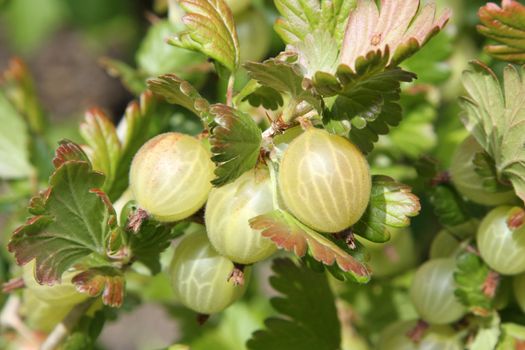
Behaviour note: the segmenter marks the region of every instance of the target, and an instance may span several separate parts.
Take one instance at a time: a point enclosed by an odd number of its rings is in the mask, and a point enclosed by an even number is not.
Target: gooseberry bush
[[[99,108],[88,110],[80,128],[81,140],[62,139],[50,158],[45,139],[46,119],[25,63],[15,58],[3,76],[0,94],[0,174],[4,188],[0,208],[10,215],[4,269],[1,348],[82,349],[100,348],[97,339],[106,326],[142,303],[159,303],[179,323],[180,329],[166,349],[334,350],[339,349],[488,349],[525,349],[525,68],[525,6],[514,0],[493,3],[404,0],[277,0],[273,1],[171,0],[167,15],[154,21],[137,53],[136,68],[108,57],[101,63],[136,96],[117,125]],[[472,31],[477,24],[477,41],[490,40],[478,58],[458,36],[459,31]],[[267,30],[268,18],[274,23],[274,35]]]

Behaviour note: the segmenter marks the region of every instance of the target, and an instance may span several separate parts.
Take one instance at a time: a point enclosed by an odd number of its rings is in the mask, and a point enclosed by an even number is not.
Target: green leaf
[[[316,89],[323,96],[336,96],[329,113],[325,113],[324,122],[327,123],[331,120],[349,120],[353,124],[348,137],[365,152],[373,150],[373,143],[378,140],[378,136],[388,133],[390,126],[398,125],[402,118],[401,109],[399,105],[401,82],[410,82],[416,77],[413,73],[407,72],[399,68],[385,68],[388,61],[388,55],[382,56],[378,53],[371,53],[365,58],[358,58],[355,71],[344,65],[339,66],[335,75],[319,72],[315,74],[313,82]]]
[[[430,200],[434,208],[434,212],[441,224],[451,231],[454,231],[453,228],[459,225],[464,224],[470,220],[471,216],[463,199],[451,185],[445,184],[440,184],[431,189],[430,194]]]
[[[481,177],[483,186],[487,191],[492,192],[503,192],[511,190],[508,186],[503,184],[499,181],[496,166],[494,160],[485,152],[480,152],[475,155],[473,161],[475,168],[476,173]]]
[[[221,186],[235,180],[246,171],[254,168],[259,157],[262,140],[262,134],[260,129],[250,115],[222,104],[216,104],[210,107],[210,112],[214,119],[214,125],[211,130],[210,140],[211,150],[213,154],[212,159],[217,165],[215,172],[216,178],[211,182],[216,186]]]
[[[338,43],[331,37],[329,32],[325,30],[319,29],[312,33],[308,33],[303,40],[294,44],[294,46],[288,49],[292,52],[296,52],[298,56],[298,63],[303,67],[304,75],[308,78],[312,78],[317,72],[321,71],[330,74],[335,74],[339,57]]]
[[[206,118],[209,108],[209,104],[190,83],[180,78],[173,74],[166,74],[154,79],[148,80],[148,86],[150,90],[159,95],[162,96],[170,103],[182,106],[192,112],[204,119],[206,123],[210,122]]]
[[[46,126],[46,122],[43,109],[40,103],[35,85],[32,77],[27,66],[21,59],[15,58],[10,60],[8,69],[3,74],[3,79],[0,87],[7,98],[25,120],[31,133],[36,134],[42,134]]]
[[[270,279],[271,286],[282,295],[271,299],[272,306],[285,317],[271,317],[265,321],[266,329],[255,332],[247,343],[247,348],[251,350],[265,350],[269,349],[280,350],[334,350],[339,349],[341,340],[340,331],[340,326],[334,301],[334,297],[324,274],[314,272],[302,266],[298,266],[288,259],[275,259],[272,268],[275,274]]]
[[[419,214],[421,207],[418,197],[412,193],[410,187],[396,182],[391,178],[384,176],[374,176],[372,180],[372,187],[369,205],[361,218],[353,227],[353,231],[357,234],[373,242],[387,242],[390,238],[390,229],[402,228],[410,225],[410,218]]]
[[[392,129],[389,134],[385,137],[386,141],[380,138],[380,144],[383,143],[382,148],[393,153],[391,149],[396,149],[403,155],[413,159],[417,159],[433,150],[437,143],[437,136],[435,132],[433,123],[437,115],[435,107],[425,102],[420,104],[408,106],[403,106],[403,110],[407,111],[403,119],[397,127]]]
[[[418,78],[417,83],[436,84],[444,83],[451,76],[452,72],[451,64],[447,62],[454,51],[454,42],[455,36],[448,31],[441,31],[416,54],[403,62],[402,67],[408,71],[417,72]]]
[[[172,240],[185,231],[181,230],[189,225],[186,223],[181,223],[172,228],[153,220],[147,219],[142,223],[138,232],[129,234],[129,248],[132,261],[133,260],[139,261],[148,267],[153,275],[157,274],[161,271],[160,258],[160,254],[169,247]]]
[[[465,111],[463,121],[466,127],[490,156],[494,159],[499,181],[504,183],[510,180],[518,197],[525,201],[525,83],[523,79],[525,67],[519,69],[510,65],[504,69],[503,87],[493,72],[480,62],[473,62],[469,70],[463,72],[463,83],[470,96],[462,98],[462,106]]]
[[[479,9],[479,15],[481,23],[477,28],[480,33],[491,39],[495,40],[499,44],[485,46],[485,51],[495,58],[500,60],[519,63],[525,63],[525,7],[517,1],[511,0],[503,0],[501,7],[494,3],[489,3]]]
[[[284,103],[282,96],[279,92],[272,88],[265,86],[257,86],[252,92],[242,99],[242,101],[248,101],[252,106],[256,107],[263,106],[265,109],[276,110]]]
[[[494,297],[498,283],[498,275],[490,271],[489,267],[485,264],[481,257],[474,253],[469,251],[465,251],[456,257],[456,270],[454,274],[454,279],[456,283],[456,289],[455,293],[459,300],[474,313],[478,315],[487,316],[493,308]],[[494,287],[493,285],[489,286],[487,284],[495,284],[495,288],[490,292],[487,287]]]
[[[521,325],[512,323],[506,323],[501,326],[502,332],[501,338],[497,348],[495,349],[499,350],[519,349],[519,346],[525,345],[525,327]]]
[[[317,29],[322,29],[327,31],[340,47],[350,11],[354,7],[355,1],[351,0],[336,0],[332,1],[324,0],[275,0],[275,5],[282,17],[277,20],[274,29],[286,44],[294,44],[305,39],[308,33],[312,33]]]
[[[105,245],[107,237],[116,224],[116,217],[115,212],[107,196],[100,189],[104,182],[104,176],[97,172],[93,171],[88,159],[79,146],[66,140],[58,148],[53,162],[56,169],[49,180],[49,188],[32,199],[29,210],[32,215],[26,222],[15,231],[8,245],[8,250],[14,254],[18,265],[24,265],[36,258],[36,278],[39,283],[52,284],[59,281],[63,272],[81,259],[89,255],[104,256],[106,252]]]
[[[396,0],[381,0],[381,9],[379,10],[375,1],[365,0],[357,0],[357,8],[351,12],[341,51],[341,63],[347,65],[354,70],[360,57],[365,57],[371,52],[392,53],[387,62],[387,66],[395,66],[418,51],[421,47],[444,27],[450,16],[450,11],[446,10],[442,15],[436,18],[436,7],[434,3],[426,4],[419,12],[420,0],[407,0],[400,2]]]
[[[90,149],[89,155],[94,170],[102,172],[107,177],[102,190],[107,192],[111,187],[115,179],[117,167],[120,159],[121,151],[121,145],[116,132],[115,126],[102,110],[96,109],[91,109],[86,113],[85,120],[80,126],[80,132]]]
[[[479,322],[478,329],[477,333],[472,342],[466,349],[473,350],[492,350],[496,348],[499,339],[501,334],[500,322],[500,318],[497,313],[493,313],[492,317],[484,319]]]
[[[182,24],[176,25],[167,20],[158,20],[149,27],[148,31],[136,53],[136,59],[139,70],[145,72],[148,78],[163,74],[172,73],[178,74],[183,79],[187,80],[192,77],[191,70],[206,63],[206,57],[202,54],[173,46],[166,43],[167,38],[181,27],[183,28]]]
[[[227,68],[231,71],[236,71],[240,60],[239,43],[232,13],[224,0],[178,0],[181,7],[186,11],[186,15],[181,19],[188,29],[169,39],[167,43],[180,47],[201,52],[217,61]]]
[[[255,62],[248,62],[244,64],[244,68],[248,71],[248,75],[262,85],[273,89],[282,93],[288,94],[294,101],[295,105],[303,101],[309,102],[312,106],[318,108],[319,100],[310,91],[303,89],[303,74],[299,65],[293,62],[297,61],[297,55],[291,52],[291,56],[286,61],[275,58],[269,59],[261,63]]]
[[[95,267],[82,272],[73,277],[72,282],[75,285],[77,290],[92,297],[96,297],[102,294],[102,299],[104,304],[113,307],[120,307],[124,301],[125,278],[121,271],[113,267],[107,266]]]
[[[132,67],[123,62],[106,57],[100,58],[100,63],[106,70],[109,75],[120,79],[125,88],[135,95],[139,95],[147,88],[146,81],[146,77],[142,74]]]
[[[324,265],[331,266],[336,264],[341,271],[348,272],[351,278],[360,283],[366,283],[370,278],[370,274],[364,264],[359,261],[325,236],[309,228],[300,222],[290,214],[282,210],[278,209],[266,214],[255,217],[250,220],[250,226],[254,229],[261,230],[261,234],[265,237],[270,239],[280,248],[293,253],[299,257],[304,257],[307,253],[316,261],[323,263]]]
[[[29,159],[28,145],[29,141],[28,131],[23,119],[0,91],[0,123],[2,126],[0,129],[0,178],[7,179],[25,178],[29,176],[32,171]]]

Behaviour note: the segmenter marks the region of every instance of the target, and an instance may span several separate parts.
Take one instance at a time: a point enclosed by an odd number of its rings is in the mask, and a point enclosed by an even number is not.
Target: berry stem
[[[16,290],[21,289],[25,287],[25,283],[23,279],[24,278],[18,277],[20,278],[14,278],[8,281],[2,285],[2,292],[5,293],[9,293]]]

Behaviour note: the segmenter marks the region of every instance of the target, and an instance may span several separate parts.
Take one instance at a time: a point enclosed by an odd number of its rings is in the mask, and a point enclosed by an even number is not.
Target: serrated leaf
[[[357,7],[350,14],[341,51],[341,63],[348,65],[351,69],[355,69],[358,58],[365,57],[371,52],[392,53],[387,62],[387,66],[395,66],[413,54],[444,27],[450,16],[450,11],[447,10],[436,19],[436,7],[434,3],[427,4],[419,12],[420,0],[406,0],[400,2],[396,0],[381,0],[381,9],[379,10],[375,1],[365,0],[357,0]]]
[[[451,230],[452,228],[465,223],[470,220],[471,216],[464,201],[454,188],[452,186],[445,184],[440,184],[431,189],[430,194],[430,201],[434,208],[434,212],[441,224]]]
[[[502,192],[512,190],[509,187],[504,185],[499,181],[496,166],[494,160],[485,152],[480,152],[475,155],[473,159],[474,169],[479,176],[480,176],[482,180],[483,188],[490,192]]]
[[[445,30],[439,33],[429,42],[415,55],[409,58],[403,62],[402,67],[408,71],[417,72],[418,78],[417,82],[421,84],[437,84],[444,83],[452,75],[452,67],[448,60],[452,55],[454,51],[454,40],[456,36]]]
[[[277,110],[284,102],[281,94],[274,89],[266,86],[259,86],[248,95],[241,101],[247,100],[252,106],[257,107],[262,106],[266,109],[273,110]]]
[[[407,72],[399,68],[385,68],[388,61],[388,51],[385,56],[378,52],[372,52],[365,58],[358,58],[355,71],[344,65],[339,66],[335,75],[319,72],[315,74],[313,82],[316,89],[323,96],[336,96],[330,111],[325,114],[324,122],[328,123],[331,119],[352,121],[352,126],[349,136],[352,141],[360,147],[363,152],[370,152],[373,148],[373,143],[378,140],[378,136],[388,133],[390,126],[398,125],[402,117],[399,103],[401,88],[401,82],[410,82],[416,77],[413,73]]]
[[[435,132],[433,123],[437,115],[435,107],[427,103],[423,103],[413,106],[403,106],[403,110],[407,111],[403,119],[397,127],[392,129],[385,139],[387,140],[383,146],[384,149],[388,149],[392,153],[400,152],[399,156],[406,156],[412,159],[417,159],[433,150],[437,143],[437,136]],[[383,141],[380,137],[379,144]]]
[[[113,123],[103,111],[93,108],[86,113],[84,122],[80,126],[80,132],[90,149],[90,159],[94,170],[102,172],[106,176],[106,180],[102,189],[107,192],[111,187],[115,179],[117,169],[121,153],[121,145],[117,135],[115,127]]]
[[[254,229],[261,230],[261,234],[265,237],[270,239],[280,248],[293,253],[299,257],[304,257],[307,253],[315,260],[329,266],[336,264],[344,272],[350,273],[354,280],[360,283],[366,283],[370,278],[370,274],[365,265],[323,235],[309,228],[300,222],[290,214],[282,210],[278,209],[269,213],[255,217],[250,220],[250,226]]]
[[[0,123],[2,126],[0,129],[0,178],[5,179],[12,179],[28,177],[31,173],[32,169],[29,160],[28,144],[29,140],[28,130],[22,118],[8,100],[4,96],[0,91]]]
[[[525,68],[517,68],[510,65],[505,68],[504,72],[503,87],[492,71],[480,62],[473,62],[468,70],[463,73],[463,83],[470,96],[462,98],[462,106],[465,111],[463,121],[466,127],[490,156],[494,159],[498,173],[499,181],[504,183],[509,179],[518,197],[525,201],[525,82],[523,78]]]
[[[478,15],[482,24],[477,26],[478,31],[487,37],[496,41],[498,45],[488,45],[484,48],[486,52],[497,59],[510,62],[525,63],[525,6],[514,0],[503,0],[501,7],[494,3],[489,3],[479,9]]]
[[[271,88],[282,93],[288,94],[297,104],[302,101],[306,101],[318,109],[319,101],[310,91],[303,89],[303,74],[299,65],[291,62],[297,60],[297,54],[292,54],[295,55],[289,61],[273,58],[260,63],[256,62],[246,62],[243,66],[248,72],[249,76],[260,84]]]
[[[168,43],[176,46],[201,52],[217,61],[227,68],[231,71],[235,71],[239,65],[240,57],[239,46],[237,34],[232,13],[224,0],[177,0],[186,13],[182,20],[188,29],[169,39]]]
[[[306,35],[303,41],[297,42],[292,46],[288,46],[287,51],[296,52],[298,57],[298,62],[303,68],[304,77],[311,78],[318,72],[324,72],[330,74],[334,74],[339,62],[339,54],[338,43],[333,39],[328,31],[323,29],[319,29]]]
[[[73,277],[72,282],[76,287],[79,292],[87,294],[92,297],[96,297],[102,294],[102,299],[104,304],[113,307],[120,307],[124,301],[125,278],[121,271],[115,268],[107,266],[99,267],[91,268],[78,274]]]
[[[205,121],[209,122],[206,118],[209,108],[209,104],[190,83],[180,78],[173,74],[166,74],[154,79],[150,79],[147,83],[150,90],[166,99],[170,103],[180,105],[204,119]]]
[[[8,250],[14,254],[18,265],[24,265],[36,258],[36,270],[35,277],[39,283],[52,284],[60,280],[62,273],[82,258],[92,254],[104,256],[106,239],[109,233],[116,224],[116,217],[115,212],[107,196],[100,189],[104,182],[104,176],[92,170],[91,164],[87,160],[80,147],[71,142],[65,142],[57,149],[57,156],[54,162],[56,169],[49,180],[49,188],[33,198],[29,210],[34,215],[15,231],[8,245]]]
[[[454,279],[456,283],[456,289],[455,294],[458,298],[458,300],[476,314],[486,316],[493,307],[494,295],[489,295],[483,288],[487,280],[493,276],[489,268],[479,256],[472,252],[465,251],[456,257],[456,270],[454,273]],[[498,280],[494,282],[497,285]]]
[[[361,218],[353,227],[353,231],[357,234],[373,242],[387,242],[390,238],[390,229],[394,229],[406,227],[410,225],[410,218],[419,214],[421,207],[418,197],[412,193],[410,187],[397,182],[393,179],[385,176],[374,176],[372,179],[372,187],[369,205]]]
[[[211,182],[216,186],[221,186],[234,180],[248,170],[254,168],[259,157],[262,140],[262,134],[260,129],[250,115],[222,104],[216,104],[210,107],[210,113],[214,118],[214,123],[209,140],[211,145],[212,159],[217,165],[215,172],[216,178]]]
[[[26,121],[30,131],[34,134],[41,134],[45,128],[45,119],[43,109],[39,101],[35,85],[32,77],[26,64],[20,58],[14,58],[10,60],[8,69],[3,74],[3,81],[1,78],[1,89],[7,98]]]
[[[340,48],[350,10],[354,7],[355,1],[349,0],[336,0],[332,1],[324,0],[275,0],[275,5],[282,17],[277,20],[274,27],[275,30],[286,44],[294,44],[305,39],[306,34],[314,32],[317,29],[322,29],[328,31]]]
[[[275,259],[272,268],[275,275],[270,278],[270,282],[274,289],[280,293],[279,297],[272,298],[271,302],[275,309],[284,316],[268,318],[265,322],[266,329],[255,332],[247,343],[248,350],[265,350],[269,349],[280,350],[332,350],[339,349],[341,340],[340,331],[340,326],[334,302],[334,296],[331,291],[325,275],[296,265],[290,259]]]
[[[136,60],[139,71],[145,72],[146,77],[154,77],[162,74],[173,73],[177,74],[184,79],[191,79],[190,71],[195,68],[202,65],[206,62],[206,57],[202,54],[173,46],[166,43],[167,38],[179,29],[185,27],[180,23],[173,23],[166,19],[155,21],[149,28],[136,53]]]
[[[170,227],[153,220],[147,219],[141,224],[140,229],[137,233],[130,233],[129,238],[129,247],[131,259],[141,262],[148,267],[153,275],[159,273],[161,269],[160,260],[160,254],[169,247],[171,241],[182,232],[177,226],[173,229]],[[180,223],[181,227],[186,227],[187,223]]]

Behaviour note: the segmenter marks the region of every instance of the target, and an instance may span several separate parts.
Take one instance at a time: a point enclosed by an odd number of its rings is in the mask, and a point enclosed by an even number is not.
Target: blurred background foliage
[[[175,73],[190,81],[211,101],[220,101],[227,85],[214,71],[213,66],[202,55],[166,45],[166,37],[181,29],[180,11],[172,7],[168,14],[168,0],[145,1],[139,0],[0,0],[0,71],[5,71],[1,79],[0,110],[0,227],[2,243],[0,250],[0,282],[6,281],[18,271],[4,248],[7,239],[24,218],[28,198],[45,183],[50,170],[50,159],[58,140],[66,138],[82,143],[77,127],[87,109],[96,106],[102,108],[118,124],[128,104],[145,90],[145,79],[166,73]],[[380,329],[395,319],[414,319],[415,313],[407,299],[412,267],[428,255],[430,243],[441,227],[429,203],[432,199],[418,175],[417,162],[423,157],[431,157],[439,170],[447,169],[453,152],[467,134],[459,120],[458,97],[463,94],[460,77],[469,60],[479,58],[500,73],[503,66],[481,52],[486,39],[476,32],[477,11],[486,1],[437,0],[438,8],[451,7],[454,12],[450,24],[419,53],[404,63],[404,68],[418,73],[419,79],[403,88],[404,121],[387,136],[382,137],[369,157],[373,173],[389,175],[412,186],[421,198],[423,210],[403,239],[394,239],[386,249],[410,255],[411,261],[400,263],[400,268],[381,273],[380,268],[390,264],[378,264],[376,278],[368,285],[359,287],[332,281],[332,287],[351,311],[343,340],[354,344],[350,349],[366,348],[364,344],[376,342]],[[201,327],[196,324],[194,314],[177,304],[165,275],[149,276],[145,269],[130,272],[125,310],[104,328],[98,347],[102,349],[155,349],[178,343],[190,344],[192,349],[243,349],[252,332],[263,327],[263,320],[274,313],[268,297],[274,294],[267,281],[270,273],[268,263],[258,264],[246,297]],[[271,0],[229,0],[235,14],[243,60],[262,60],[278,53],[285,47],[272,29],[277,13]],[[155,132],[175,130],[196,134],[200,132],[200,122],[181,109],[170,106],[157,122]],[[238,91],[249,79],[241,69],[236,81]],[[0,339],[0,349],[11,334],[5,332]],[[264,119],[254,108],[253,116]],[[17,56],[23,61],[11,61]]]

